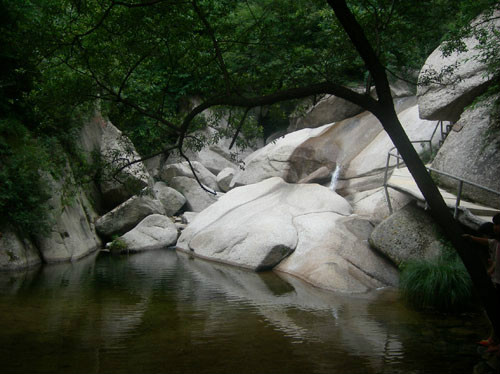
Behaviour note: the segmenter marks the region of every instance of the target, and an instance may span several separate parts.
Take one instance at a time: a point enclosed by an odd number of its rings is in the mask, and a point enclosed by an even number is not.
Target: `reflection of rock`
[[[309,285],[292,276],[285,274],[266,273],[260,274],[237,268],[198,260],[189,260],[189,255],[179,254],[179,262],[198,282],[208,288],[223,292],[228,300],[240,300],[253,306],[270,324],[297,343],[306,342],[310,343],[315,342],[328,345],[333,344],[340,350],[345,350],[347,354],[367,357],[374,371],[379,371],[383,368],[385,357],[402,348],[401,343],[380,323],[372,318],[369,310],[374,298],[378,297],[378,292],[360,295],[354,297],[325,291]],[[217,324],[224,324],[217,312],[213,311],[215,320],[212,329],[217,329]],[[311,322],[310,313],[314,313],[315,318]]]

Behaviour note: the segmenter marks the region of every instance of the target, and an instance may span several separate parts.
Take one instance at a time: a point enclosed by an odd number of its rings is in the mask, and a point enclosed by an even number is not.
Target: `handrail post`
[[[460,204],[462,191],[463,185],[463,181],[461,180],[459,180],[459,184],[458,189],[457,196],[454,213],[454,218],[456,219],[458,215],[458,208]]]
[[[389,152],[387,156],[386,166],[384,176],[384,188],[387,202],[389,211],[390,214],[394,213],[393,212],[393,210],[388,191],[387,180],[388,182],[388,172],[390,165],[390,161],[391,153]]]

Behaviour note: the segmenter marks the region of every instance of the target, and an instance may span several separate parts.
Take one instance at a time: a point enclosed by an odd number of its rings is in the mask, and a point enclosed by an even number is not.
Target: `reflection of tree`
[[[90,372],[134,371],[147,372],[213,372],[215,367],[221,372],[256,372],[266,370],[276,372],[353,372],[381,372],[394,369],[394,362],[408,365],[409,353],[413,348],[412,362],[425,362],[434,351],[436,339],[446,335],[446,327],[436,331],[440,318],[424,321],[419,314],[401,307],[390,292],[350,295],[328,292],[311,286],[288,274],[258,273],[197,259],[173,251],[156,251],[120,257],[111,256],[48,267],[24,277],[25,283],[14,283],[17,294],[15,298],[8,294],[0,296],[0,358],[7,371],[14,366],[23,372],[33,372],[33,362],[46,371]],[[415,340],[423,329],[433,334],[422,349]],[[31,359],[16,363],[10,353],[29,350]],[[457,353],[450,351],[447,358],[454,359]],[[433,357],[441,357],[443,347]]]

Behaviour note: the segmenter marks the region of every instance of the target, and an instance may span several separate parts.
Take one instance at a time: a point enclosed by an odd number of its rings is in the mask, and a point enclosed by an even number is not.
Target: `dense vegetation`
[[[208,101],[222,96],[257,97],[284,90],[310,86],[325,80],[349,86],[372,85],[364,62],[352,46],[326,1],[252,0],[143,1],[87,0],[2,0],[0,4],[1,30],[0,61],[3,67],[0,78],[0,225],[10,224],[27,233],[43,232],[46,227],[44,173],[58,174],[65,165],[64,152],[74,153],[73,136],[83,117],[92,113],[96,105],[129,135],[144,156],[166,149],[194,147],[211,140],[185,136],[205,124],[189,111],[193,98]],[[356,0],[348,3],[365,30],[381,61],[390,73],[412,79],[426,58],[448,31],[452,37],[475,15],[491,6],[495,1],[462,1],[440,0],[416,2],[380,0]],[[260,105],[272,110],[247,113],[247,108],[220,107],[220,113],[230,119],[230,129],[221,129],[221,136],[233,136],[238,126],[243,133],[254,136],[262,133],[261,125],[266,125],[266,134],[272,132],[277,124],[287,124],[283,109],[292,108],[296,104],[273,106],[271,100]]]

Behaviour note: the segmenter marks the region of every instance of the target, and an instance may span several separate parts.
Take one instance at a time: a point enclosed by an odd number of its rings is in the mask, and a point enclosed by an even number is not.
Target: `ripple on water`
[[[384,289],[361,295],[348,295],[322,291],[290,276],[268,273],[258,274],[241,269],[190,258],[171,250],[162,250],[126,256],[100,256],[69,264],[62,264],[13,275],[0,274],[0,359],[6,372],[138,372],[255,373],[278,372],[339,373],[448,372],[471,372],[476,359],[474,342],[489,331],[481,313],[453,317],[415,312],[402,304],[394,290]],[[31,360],[25,359],[28,352]]]

